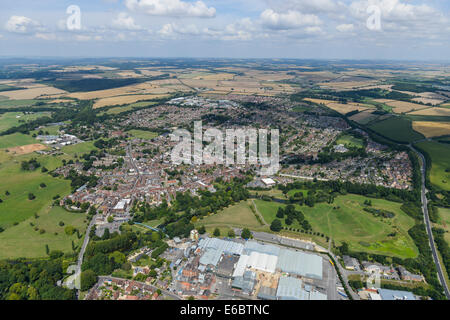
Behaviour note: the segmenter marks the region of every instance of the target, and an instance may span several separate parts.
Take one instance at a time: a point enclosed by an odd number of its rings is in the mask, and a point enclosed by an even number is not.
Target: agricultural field
[[[374,99],[373,101],[377,102],[382,103],[391,107],[394,113],[398,113],[398,114],[402,113],[406,113],[424,109],[429,108],[431,107],[423,105],[402,101],[391,100],[385,99]]]
[[[373,123],[368,126],[371,129],[383,136],[398,142],[411,142],[425,138],[422,134],[417,132],[413,130],[411,121],[407,119],[398,117],[390,117],[384,120]]]
[[[225,234],[222,230],[228,230],[234,227],[241,228],[248,228],[252,230],[266,230],[268,228],[261,225],[256,218],[250,207],[252,205],[250,200],[248,201],[243,201],[237,204],[224,209],[217,213],[206,217],[196,222],[195,225],[197,227],[204,225],[208,230],[218,227],[221,231],[221,233],[225,235]]]
[[[413,121],[413,129],[418,132],[419,132],[425,136],[426,138],[442,136],[446,135],[450,135],[450,122],[443,122],[421,121]]]
[[[378,118],[378,115],[373,114],[372,111],[362,111],[350,117],[349,119],[363,125],[365,125]]]
[[[31,216],[17,225],[9,228],[0,234],[0,259],[10,259],[22,257],[31,258],[39,258],[46,257],[46,252],[45,245],[47,244],[50,250],[60,250],[67,253],[72,252],[72,240],[77,248],[80,246],[83,240],[83,235],[86,229],[85,214],[79,213],[71,213],[59,207],[54,207],[47,205],[41,209],[34,211],[38,214],[38,218]],[[76,233],[72,235],[65,234],[64,229],[67,226],[72,226],[80,231],[81,238],[79,239]],[[64,226],[58,225],[62,221]],[[40,234],[41,229],[46,231]],[[38,228],[37,232],[34,228]]]
[[[104,107],[109,106],[121,105],[135,103],[141,101],[155,100],[160,99],[164,99],[169,97],[169,95],[161,95],[156,94],[152,95],[132,95],[118,96],[100,99],[95,102],[93,108],[95,109]]]
[[[350,103],[346,104],[338,103],[335,101],[319,99],[307,98],[303,100],[319,104],[323,104],[327,106],[329,108],[342,114],[346,114],[353,111],[366,111],[369,109],[371,109],[375,110],[372,105],[363,104],[359,103]]]
[[[50,86],[42,85],[37,86],[33,86],[33,87],[21,90],[6,91],[2,92],[2,96],[6,96],[10,99],[14,100],[35,99],[43,96],[50,97],[48,96],[58,95],[66,93],[66,91],[62,90]]]
[[[429,108],[417,111],[411,112],[408,114],[413,115],[432,116],[437,116],[450,117],[450,110],[449,108],[445,108],[433,107],[434,108]]]
[[[5,99],[0,99],[0,108],[8,108],[29,107],[35,105],[36,103],[43,102],[48,102],[44,100],[29,99],[21,100],[9,100],[6,96]]]
[[[407,232],[414,224],[414,220],[400,210],[401,204],[380,199],[372,199],[372,208],[388,210],[395,213],[395,217],[390,219],[377,217],[363,210],[366,197],[351,194],[344,196],[338,196],[332,204],[321,203],[312,208],[305,206],[296,206],[305,216],[312,226],[313,231],[323,233],[333,239],[337,244],[343,241],[348,242],[352,250],[408,258],[417,256],[417,249]],[[286,205],[279,203],[256,200],[257,207],[268,224],[275,220],[278,207]],[[290,227],[300,228],[296,219]]]
[[[450,145],[436,142],[432,141],[427,141],[425,142],[421,142],[417,144],[419,148],[427,153],[430,157],[432,162],[431,165],[431,169],[429,175],[431,183],[436,186],[444,190],[450,191]]]
[[[129,111],[136,109],[147,107],[151,106],[156,104],[158,102],[145,101],[141,101],[143,102],[138,102],[123,106],[115,107],[108,109],[105,113],[104,111],[105,114],[114,115],[124,112]]]

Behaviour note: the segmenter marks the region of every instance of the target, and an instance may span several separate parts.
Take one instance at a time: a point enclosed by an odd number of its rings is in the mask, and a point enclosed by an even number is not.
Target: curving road
[[[444,289],[445,294],[448,299],[450,299],[450,294],[444,275],[441,264],[438,257],[437,250],[435,244],[428,212],[428,204],[426,194],[427,192],[425,184],[426,170],[426,162],[425,158],[422,153],[421,153],[411,145],[409,147],[418,155],[421,160],[421,190],[422,210],[424,214],[424,219],[432,253],[434,261],[436,265],[439,280]]]

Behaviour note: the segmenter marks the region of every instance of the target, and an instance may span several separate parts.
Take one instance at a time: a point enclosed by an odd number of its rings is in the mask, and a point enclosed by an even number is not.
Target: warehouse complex
[[[241,239],[221,239],[208,237],[201,239],[192,251],[194,254],[190,259],[193,263],[187,263],[189,270],[180,271],[180,275],[199,276],[203,273],[209,273],[219,277],[225,277],[233,291],[243,295],[254,296],[259,299],[274,300],[327,300],[327,295],[321,292],[322,288],[319,288],[313,284],[322,280],[324,259],[318,255],[285,248],[270,244],[264,244],[253,240],[245,241]],[[190,279],[190,283],[195,283],[195,279]],[[184,284],[189,280],[184,279]]]

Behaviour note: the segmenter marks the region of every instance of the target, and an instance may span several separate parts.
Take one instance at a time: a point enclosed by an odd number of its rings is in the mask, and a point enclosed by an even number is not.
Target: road
[[[428,212],[428,203],[426,195],[427,192],[425,184],[426,170],[426,162],[425,158],[422,153],[421,153],[411,145],[409,147],[418,155],[421,161],[421,192],[422,210],[424,215],[424,219],[431,249],[434,261],[436,265],[439,280],[444,289],[445,294],[448,300],[450,298],[450,294],[444,275],[441,264],[438,257],[437,250],[435,244]]]

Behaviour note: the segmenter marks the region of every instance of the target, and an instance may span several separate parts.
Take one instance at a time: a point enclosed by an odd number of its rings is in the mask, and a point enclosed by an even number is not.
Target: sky
[[[450,61],[450,0],[187,0],[0,0],[0,56],[29,57],[182,57],[257,58],[340,59],[373,59],[443,61]]]

